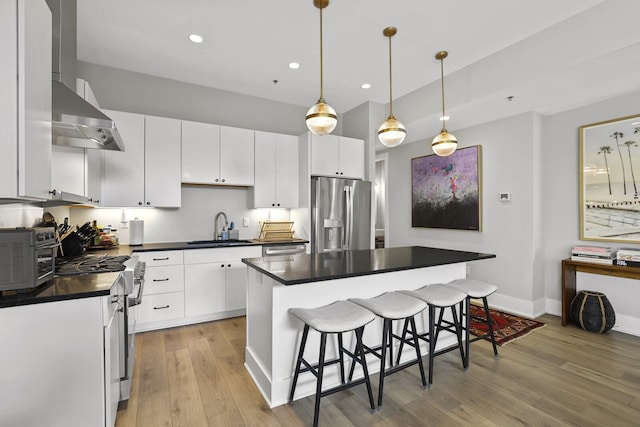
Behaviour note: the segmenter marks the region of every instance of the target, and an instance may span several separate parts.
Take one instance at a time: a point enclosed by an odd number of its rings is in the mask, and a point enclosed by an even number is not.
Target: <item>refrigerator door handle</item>
[[[345,187],[346,197],[346,216],[347,224],[346,228],[345,249],[349,250],[352,248],[353,228],[353,213],[354,195],[353,188],[350,186]]]

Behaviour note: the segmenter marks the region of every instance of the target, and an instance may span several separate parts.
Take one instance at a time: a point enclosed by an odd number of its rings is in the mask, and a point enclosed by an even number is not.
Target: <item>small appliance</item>
[[[55,258],[58,242],[54,227],[38,227],[30,228],[20,227],[8,229],[0,229],[0,291],[16,290],[23,291],[42,285],[54,276],[55,266]]]

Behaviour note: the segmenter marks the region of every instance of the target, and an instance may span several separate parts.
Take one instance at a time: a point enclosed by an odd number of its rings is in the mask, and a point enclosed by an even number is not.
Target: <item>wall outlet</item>
[[[246,217],[244,217],[243,220],[243,227],[249,227],[250,223],[250,219]]]

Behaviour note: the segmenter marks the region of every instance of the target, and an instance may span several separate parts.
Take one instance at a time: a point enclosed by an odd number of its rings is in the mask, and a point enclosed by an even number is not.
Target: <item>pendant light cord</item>
[[[324,102],[323,93],[323,16],[322,11],[323,7],[320,7],[320,63],[320,97],[319,102]]]
[[[440,58],[441,64],[441,89],[442,109],[442,125],[443,123],[442,131],[446,131],[445,120],[445,111],[444,90],[444,81],[443,66],[443,62],[444,58]]]
[[[388,37],[389,41],[389,80],[390,84],[389,85],[390,113],[390,117],[393,117],[393,106],[392,85],[392,62],[391,39],[392,35]]]

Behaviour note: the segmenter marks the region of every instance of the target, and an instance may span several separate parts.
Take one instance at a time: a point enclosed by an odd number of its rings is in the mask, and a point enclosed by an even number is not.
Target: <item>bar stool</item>
[[[293,401],[294,394],[299,374],[305,372],[310,372],[317,378],[316,389],[313,427],[317,426],[320,406],[320,399],[325,396],[365,383],[367,388],[368,395],[372,412],[376,411],[362,343],[363,327],[375,319],[373,313],[349,301],[338,301],[328,305],[317,308],[290,308],[290,313],[305,323],[299,351],[297,358],[296,367],[289,397],[289,404]],[[312,328],[321,334],[320,340],[319,359],[317,364],[311,364],[303,358],[309,329]],[[340,365],[341,385],[323,391],[322,386],[324,367],[336,363]],[[344,365],[344,353],[352,358],[352,363],[358,363],[363,367],[364,378],[345,384]],[[325,362],[326,341],[328,334],[338,334],[338,357]],[[343,347],[342,332],[354,331],[356,339],[356,349],[353,354]]]
[[[465,326],[465,333],[466,343],[465,354],[467,359],[466,364],[469,365],[469,357],[470,343],[489,337],[492,344],[495,358],[498,358],[498,352],[492,323],[490,315],[487,297],[492,294],[497,290],[497,286],[481,281],[470,279],[459,279],[446,284],[467,294],[467,302],[466,307],[468,311],[466,314],[467,322]],[[471,339],[469,337],[469,320],[472,318],[477,321],[487,323],[488,329],[488,333],[477,336]],[[470,299],[482,299],[485,313],[485,317],[471,316],[470,311]]]
[[[467,368],[464,346],[462,340],[462,325],[464,308],[463,306],[467,298],[466,294],[450,286],[446,286],[442,284],[431,284],[414,291],[408,291],[404,290],[400,292],[423,301],[428,305],[428,329],[425,333],[419,334],[419,338],[429,343],[429,376],[428,387],[431,387],[433,380],[433,362],[435,357],[453,350],[459,349],[464,370]],[[451,346],[436,352],[435,349],[438,336],[441,330],[445,330],[453,333],[457,336],[458,345]],[[448,308],[451,310],[452,318],[451,322],[443,319],[444,311]],[[440,310],[437,324],[435,320],[437,307]],[[404,341],[402,341],[398,352],[401,352]],[[460,306],[459,313],[456,309],[457,304]]]
[[[388,292],[373,298],[367,299],[352,298],[351,301],[371,311],[383,320],[382,345],[372,348],[363,344],[365,354],[373,354],[380,359],[380,372],[378,394],[378,412],[382,407],[384,377],[390,375],[417,363],[419,367],[423,389],[427,386],[420,350],[414,316],[427,308],[427,304],[423,301],[398,292]],[[415,348],[417,358],[400,366],[399,361],[401,354],[398,352],[398,361],[394,367],[393,363],[393,338],[404,341]],[[395,335],[392,330],[392,324],[394,320],[405,320],[402,336]],[[387,349],[389,350],[389,361],[390,369],[386,369],[386,364],[385,360]],[[409,324],[411,328],[411,341],[406,340]],[[352,378],[354,365],[352,363],[349,378]]]

